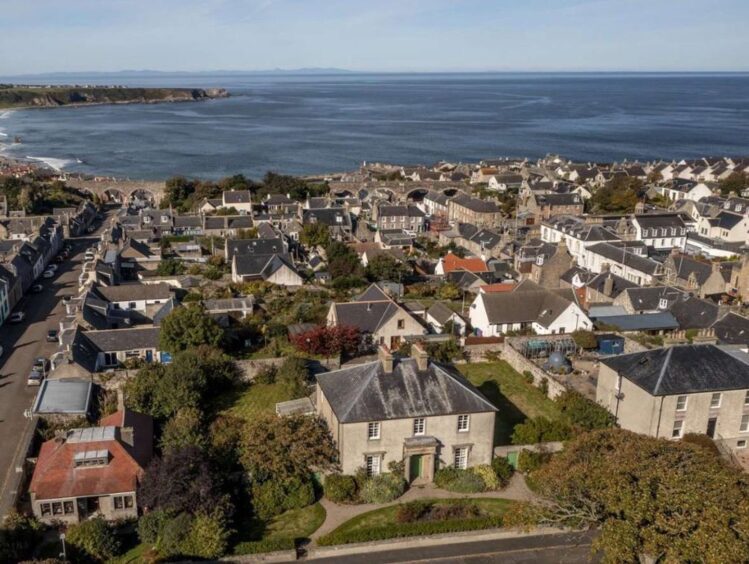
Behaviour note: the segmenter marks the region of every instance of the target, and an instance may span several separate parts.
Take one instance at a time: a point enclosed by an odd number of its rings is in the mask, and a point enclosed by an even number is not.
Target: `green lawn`
[[[236,387],[213,399],[211,412],[220,413],[227,413],[250,421],[257,415],[263,413],[274,413],[276,403],[292,399],[285,392],[280,384],[266,384],[254,383],[248,385]]]
[[[495,443],[499,445],[510,444],[510,438],[515,425],[522,423],[525,419],[542,416],[552,419],[558,418],[560,414],[555,404],[538,389],[526,381],[524,376],[516,371],[506,362],[501,360],[496,362],[473,363],[459,366],[460,371],[499,409],[496,420]]]
[[[476,518],[454,519],[443,521],[428,521],[398,524],[396,520],[399,505],[393,505],[359,515],[344,523],[317,541],[321,545],[345,544],[353,542],[435,534],[465,530],[477,530],[501,526],[501,518],[515,502],[510,500],[493,498],[448,499],[426,500],[442,505],[469,503],[477,505],[481,510],[482,515]]]
[[[253,520],[238,526],[239,532],[234,549],[235,554],[250,554],[293,549],[298,541],[309,538],[323,523],[326,517],[326,511],[319,502],[305,508],[288,511],[274,518],[268,522],[260,522]]]

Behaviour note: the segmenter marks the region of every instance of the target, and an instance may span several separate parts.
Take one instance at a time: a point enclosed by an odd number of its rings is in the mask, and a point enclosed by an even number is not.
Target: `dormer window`
[[[143,219],[143,223],[145,224],[149,224],[151,221],[151,217],[149,216],[144,216]]]
[[[542,255],[538,255],[536,258],[536,265],[541,266],[543,266],[544,262],[544,256]]]
[[[102,450],[83,451],[75,454],[73,462],[76,468],[106,466],[109,461],[109,454],[108,450],[104,449]]]
[[[664,310],[668,308],[668,299],[666,298],[660,298],[659,300],[658,309],[660,309]]]

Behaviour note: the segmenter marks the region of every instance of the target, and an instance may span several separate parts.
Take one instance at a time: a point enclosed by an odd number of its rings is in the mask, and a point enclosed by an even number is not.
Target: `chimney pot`
[[[384,372],[388,374],[393,372],[394,362],[393,356],[391,352],[387,346],[383,344],[379,346],[378,353],[378,358],[382,365]]]
[[[423,343],[417,342],[412,345],[412,357],[416,360],[417,366],[418,371],[426,371],[428,368],[428,354],[425,349]]]

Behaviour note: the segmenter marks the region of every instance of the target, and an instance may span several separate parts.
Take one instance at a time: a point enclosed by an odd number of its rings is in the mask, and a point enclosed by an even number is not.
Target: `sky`
[[[289,69],[319,67],[374,71],[749,71],[749,1],[743,0],[63,0],[0,0],[0,76],[36,73],[135,70],[193,71]]]

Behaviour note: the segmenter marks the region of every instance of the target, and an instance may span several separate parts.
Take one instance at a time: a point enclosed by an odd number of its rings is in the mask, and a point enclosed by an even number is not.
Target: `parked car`
[[[42,273],[42,277],[47,279],[52,278],[53,278],[55,274],[54,271],[50,270],[46,270]]]
[[[43,285],[41,284],[34,284],[30,289],[32,293],[39,293],[43,291],[44,289]]]
[[[27,378],[27,386],[41,386],[41,384],[44,379],[44,375],[36,370],[32,370],[29,374]]]
[[[49,364],[49,360],[45,357],[37,357],[34,362],[32,369],[43,374],[46,374]]]
[[[24,321],[25,317],[25,313],[23,312],[15,312],[13,313],[12,313],[9,319],[11,323],[20,323]]]
[[[48,329],[46,340],[49,342],[57,342],[58,340],[58,330],[54,329],[50,329],[49,331]]]

